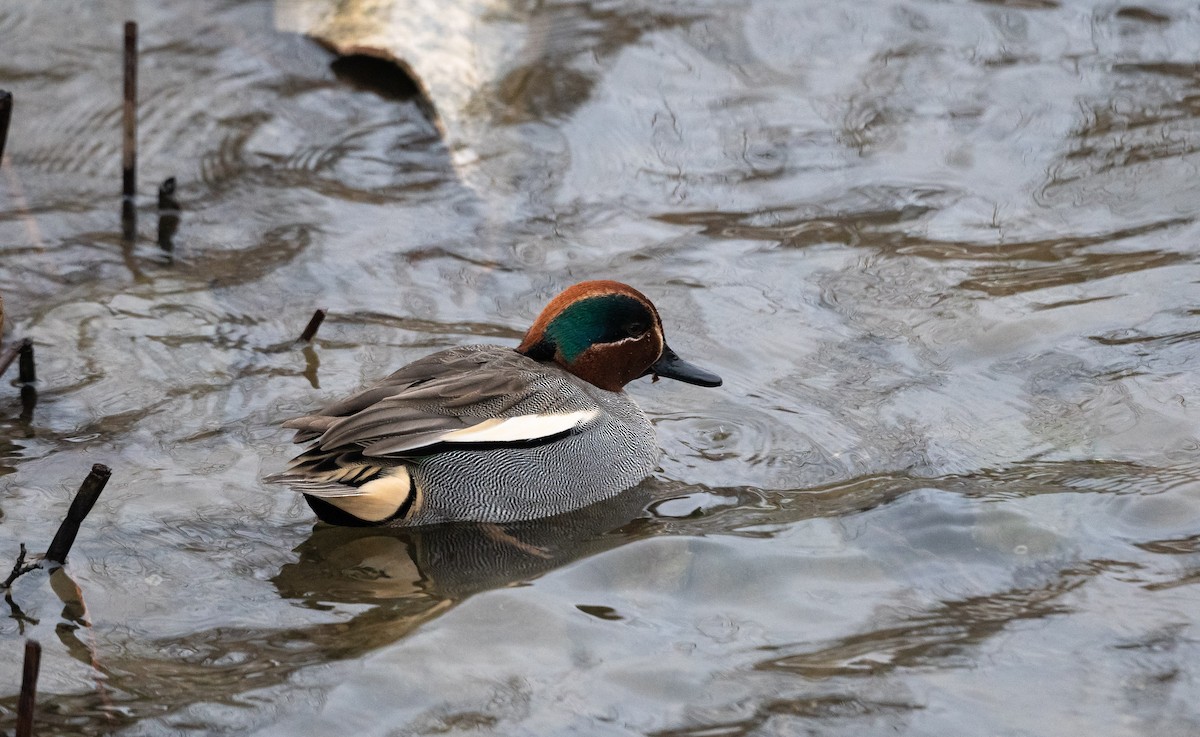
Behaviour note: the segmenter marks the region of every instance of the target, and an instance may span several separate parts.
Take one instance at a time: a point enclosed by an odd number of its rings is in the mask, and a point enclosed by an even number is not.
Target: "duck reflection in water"
[[[380,604],[395,600],[424,601],[425,607],[403,607],[414,619],[409,622],[396,621],[388,639],[395,639],[427,617],[476,593],[528,581],[572,562],[654,534],[655,526],[645,510],[658,499],[677,492],[650,481],[586,508],[548,518],[508,523],[462,523],[414,527],[350,528],[317,523],[310,537],[294,549],[300,560],[283,566],[272,580],[282,597],[303,601],[308,607],[327,608],[331,603]]]

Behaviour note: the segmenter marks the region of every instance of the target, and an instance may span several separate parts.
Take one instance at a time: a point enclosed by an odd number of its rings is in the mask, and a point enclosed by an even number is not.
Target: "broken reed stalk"
[[[325,309],[318,308],[314,313],[308,324],[297,341],[299,342],[311,342],[325,318],[327,313]]]
[[[160,211],[177,211],[181,209],[176,196],[177,183],[175,177],[170,177],[163,181],[158,190],[158,202],[157,206]]]
[[[158,190],[158,211],[159,217],[157,242],[161,249],[168,254],[174,251],[174,237],[178,230],[180,219],[181,208],[176,197],[176,177],[170,177],[161,184]]]
[[[31,737],[33,733],[33,716],[36,700],[36,688],[40,668],[41,648],[40,643],[34,640],[27,640],[25,646],[23,672],[21,688],[18,704],[17,721],[15,737]]]
[[[46,560],[62,564],[64,563],[78,533],[80,526],[94,505],[109,479],[111,475],[111,469],[102,464],[94,464],[88,476],[83,482],[45,555]]]
[[[0,90],[0,160],[2,160],[4,152],[11,115],[13,100],[12,94],[8,91]]]
[[[13,567],[8,577],[0,586],[0,588],[7,589],[11,588],[13,582],[19,577],[24,574],[41,567],[40,565],[35,563],[26,565],[25,560],[27,552],[26,547],[24,543],[20,543],[20,548],[18,558]]]
[[[24,384],[32,384],[36,382],[36,372],[33,343],[31,339],[27,338],[22,340],[18,350],[18,371],[19,381]]]
[[[27,342],[31,343],[30,339],[26,338],[16,344],[8,347],[0,357],[0,377],[4,374],[12,363],[16,360],[25,344]]]
[[[137,24],[131,21],[124,24],[124,75],[123,130],[123,196],[131,201],[135,196],[136,188],[136,125],[137,85]]]
[[[122,155],[123,193],[121,211],[122,235],[125,245],[131,246],[136,237],[136,128],[137,86],[136,82],[137,70],[137,24],[131,21],[124,24],[124,80],[123,103],[123,151]]]

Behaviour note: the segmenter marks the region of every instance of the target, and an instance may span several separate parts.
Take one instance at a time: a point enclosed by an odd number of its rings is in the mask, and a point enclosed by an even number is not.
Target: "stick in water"
[[[78,533],[80,526],[94,505],[109,479],[112,471],[104,464],[95,464],[73,500],[66,516],[45,555],[46,560],[58,563],[64,563]]]
[[[24,344],[28,339],[24,340],[6,349],[0,357],[0,376],[2,376],[17,358]]]
[[[123,154],[122,159],[123,181],[123,195],[121,213],[123,239],[131,244],[136,235],[136,210],[135,206],[136,186],[136,162],[137,52],[137,24],[131,21],[124,24],[124,84],[123,107]]]
[[[27,552],[26,547],[24,543],[20,543],[19,555],[8,577],[0,586],[0,588],[7,589],[11,587],[14,581],[19,577],[24,574],[41,567],[38,563],[28,564],[25,563]]]
[[[175,177],[170,177],[162,182],[158,190],[158,209],[161,211],[178,211],[181,209],[176,196],[177,183]]]
[[[18,367],[19,381],[24,384],[32,384],[36,382],[36,372],[33,343],[31,339],[27,338],[21,342],[18,353]]]
[[[326,310],[322,309],[317,309],[299,338],[297,342],[311,342],[326,316]]]
[[[18,705],[17,721],[15,737],[30,737],[33,733],[33,715],[36,699],[36,687],[40,669],[41,647],[37,641],[27,640],[25,647],[22,682]]]
[[[123,197],[130,199],[134,198],[136,190],[136,126],[137,86],[137,24],[131,21],[124,24],[124,93],[123,116]]]
[[[13,102],[13,98],[11,93],[0,89],[0,160],[2,160],[7,138],[8,129],[10,121]]]
[[[176,196],[176,181],[175,177],[170,177],[161,184],[158,191],[158,209],[159,215],[157,240],[161,249],[168,254],[172,253],[174,249],[174,237],[179,228],[181,209]]]

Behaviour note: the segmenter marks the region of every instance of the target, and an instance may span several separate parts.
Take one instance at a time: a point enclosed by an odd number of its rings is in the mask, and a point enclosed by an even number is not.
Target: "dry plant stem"
[[[180,222],[180,207],[175,195],[176,189],[176,181],[175,177],[170,177],[161,184],[158,190],[158,226],[157,243],[165,253],[171,254],[174,249],[174,237],[178,230]]]
[[[25,339],[6,349],[0,356],[0,377],[4,374],[12,363],[16,360],[21,350],[26,342],[32,342],[28,339]]]
[[[32,384],[36,382],[36,372],[34,356],[34,347],[31,339],[26,338],[21,342],[18,352],[19,363],[18,365],[19,381],[24,384]]]
[[[11,93],[0,89],[0,159],[3,159],[13,103],[13,98]]]
[[[24,543],[20,543],[19,553],[18,558],[13,567],[8,577],[0,586],[0,588],[7,589],[11,588],[12,583],[19,577],[24,574],[41,567],[39,564],[25,564],[25,560],[27,553],[26,547]]]
[[[159,186],[158,193],[158,206],[159,211],[179,211],[181,208],[175,195],[177,186],[176,177],[169,177]]]
[[[299,338],[299,342],[310,342],[315,336],[327,314],[325,309],[317,309]]]
[[[133,22],[126,22],[124,28],[124,89],[123,112],[123,197],[132,201],[136,191],[136,126],[137,86],[137,24]]]
[[[122,241],[125,248],[125,259],[135,277],[140,280],[140,275],[132,258],[132,250],[136,235],[136,136],[137,94],[136,90],[137,64],[137,23],[126,22],[124,28],[124,88],[123,93],[122,204],[121,209]]]
[[[95,464],[73,500],[66,516],[45,555],[46,560],[64,564],[78,533],[80,526],[95,503],[111,475],[111,470],[103,464]]]
[[[33,716],[36,700],[36,687],[40,668],[41,646],[37,641],[29,640],[25,644],[24,662],[22,682],[18,705],[17,722],[15,737],[30,737],[33,733]]]

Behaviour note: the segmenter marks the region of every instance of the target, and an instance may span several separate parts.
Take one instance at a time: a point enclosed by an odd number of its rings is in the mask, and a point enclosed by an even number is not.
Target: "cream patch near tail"
[[[410,498],[416,491],[409,471],[403,466],[396,466],[389,469],[382,475],[357,487],[345,485],[334,487],[300,487],[296,489],[307,495],[318,498],[365,522],[381,522],[394,516],[407,504],[410,514],[416,504],[409,504]]]

